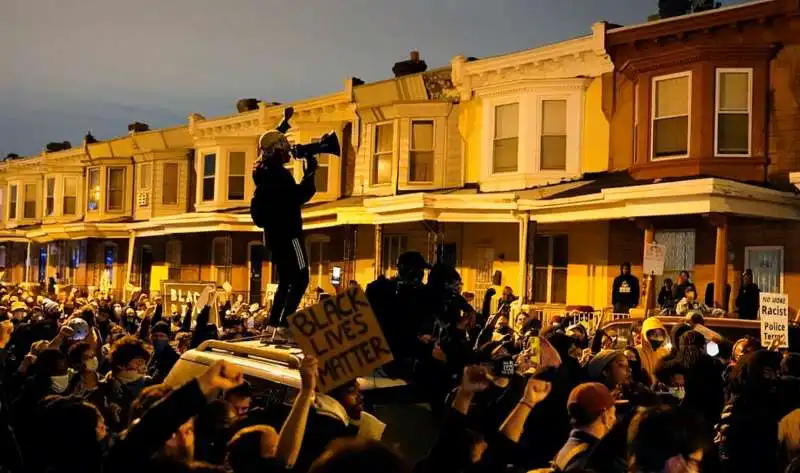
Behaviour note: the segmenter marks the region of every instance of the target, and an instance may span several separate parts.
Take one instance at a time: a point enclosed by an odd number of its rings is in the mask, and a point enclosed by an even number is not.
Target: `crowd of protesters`
[[[493,307],[494,289],[489,289],[477,311],[462,292],[461,278],[453,267],[438,264],[430,267],[418,252],[400,256],[397,275],[368,283],[366,293],[395,357],[383,370],[387,376],[408,380],[439,425],[438,440],[423,460],[414,465],[401,453],[364,433],[364,404],[356,381],[324,394],[316,393],[317,359],[303,356],[300,367],[301,387],[288,411],[278,417],[253,405],[251,390],[239,367],[220,361],[187,384],[177,388],[163,383],[182,353],[212,339],[230,340],[260,335],[269,318],[266,309],[227,297],[220,309],[220,327],[210,322],[211,307],[166,310],[160,297],[136,294],[126,303],[101,294],[65,293],[36,297],[19,287],[0,287],[0,472],[63,473],[192,471],[354,473],[366,472],[415,473],[487,473],[534,470],[606,473],[705,472],[800,472],[800,354],[761,345],[757,339],[727,340],[705,326],[703,317],[693,313],[684,323],[667,328],[655,316],[644,320],[625,341],[596,324],[578,323],[565,317],[544,323],[524,312],[510,288],[505,288]],[[622,295],[639,290],[623,267]],[[616,303],[631,305],[624,297]]]

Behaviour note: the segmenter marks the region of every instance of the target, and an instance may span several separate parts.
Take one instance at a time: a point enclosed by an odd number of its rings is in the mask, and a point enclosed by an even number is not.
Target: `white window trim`
[[[654,77],[651,80],[650,121],[650,161],[665,161],[688,158],[691,154],[692,108],[692,71],[684,71],[682,72]],[[655,143],[654,134],[656,115],[656,97],[657,83],[664,80],[675,79],[675,78],[688,77],[687,93],[688,97],[687,112],[688,112],[687,127],[687,153],[682,155],[677,155],[661,157],[655,157]],[[662,119],[671,117],[659,117]]]
[[[95,167],[87,168],[86,181],[86,189],[87,193],[86,206],[86,213],[95,212],[100,213],[103,202],[103,191],[102,184],[103,180],[102,171],[102,167],[99,166]],[[97,206],[93,209],[89,209],[88,205],[92,199],[92,193],[95,192],[90,186],[90,182],[89,176],[94,170],[97,174],[97,185],[99,194],[96,199]]]
[[[205,151],[201,153],[200,164],[200,170],[201,172],[198,180],[200,184],[199,187],[199,200],[200,204],[207,204],[216,202],[220,194],[219,173],[220,169],[220,150],[214,150],[212,151]],[[204,188],[205,180],[213,177],[214,181],[214,192],[211,199],[206,199],[203,192]],[[205,161],[207,156],[214,155],[214,174],[206,177],[205,168]]]
[[[39,205],[38,194],[39,190],[38,187],[38,183],[34,182],[21,182],[24,196],[22,202],[23,203],[21,220],[28,220],[26,221],[36,220],[39,216]],[[33,195],[34,209],[34,213],[33,217],[27,217],[25,214],[26,203],[30,202],[27,189],[27,188],[30,185],[34,186]]]
[[[785,286],[785,246],[745,246],[745,269],[751,268],[751,266],[749,250],[764,251],[779,251],[780,253],[781,266],[780,285],[780,292],[783,293]]]
[[[558,182],[565,178],[580,176],[582,171],[582,145],[584,130],[585,103],[588,84],[584,79],[567,79],[554,84],[534,85],[518,88],[507,93],[488,93],[483,96],[483,123],[481,139],[481,166],[480,179],[481,189],[487,191],[507,191]],[[540,170],[541,116],[541,103],[545,100],[567,100],[567,161],[566,170]],[[519,102],[520,109],[518,147],[518,167],[516,172],[493,173],[493,152],[495,117],[495,107]]]
[[[8,187],[8,203],[6,211],[5,209],[6,215],[8,220],[15,221],[20,219],[19,212],[19,196],[20,192],[18,183],[11,183]],[[12,194],[14,198],[13,201],[13,207],[15,211],[13,217],[11,217],[12,200],[11,198]],[[14,192],[12,192],[12,188],[14,188]]]
[[[50,175],[45,177],[44,182],[43,197],[44,195],[43,208],[43,218],[49,218],[55,217],[60,213],[57,212],[58,192],[58,181],[55,175]],[[48,213],[47,205],[49,181],[53,180],[53,192],[52,196],[53,200],[53,204],[52,211]]]
[[[181,163],[174,161],[165,161],[159,163],[161,168],[160,170],[161,174],[161,187],[158,204],[161,206],[169,208],[174,208],[179,206],[181,201],[181,194],[182,190],[181,179],[182,168]],[[175,203],[165,203],[164,200],[165,192],[164,192],[166,181],[165,177],[166,175],[166,170],[168,166],[175,166],[177,171],[176,176],[176,199]]]
[[[105,202],[104,213],[117,214],[126,212],[127,193],[128,167],[123,165],[118,166],[114,165],[105,166]],[[122,170],[122,199],[119,208],[110,209],[111,201],[111,189],[110,187],[111,181],[110,177],[113,170]]]
[[[64,176],[62,180],[62,201],[60,207],[60,215],[63,216],[72,217],[80,215],[80,207],[81,203],[80,196],[80,179],[76,176]],[[70,180],[75,182],[75,212],[70,214],[64,213],[64,204],[66,200],[67,194],[66,195],[67,184]]]
[[[399,127],[396,120],[390,120],[375,123],[370,125],[372,128],[371,141],[369,149],[370,154],[369,159],[370,166],[368,171],[369,173],[368,180],[370,188],[384,188],[392,186],[397,178],[395,175],[397,166],[397,147]],[[376,163],[377,139],[378,135],[377,131],[379,126],[390,125],[392,128],[392,149],[390,155],[391,156],[392,170],[390,177],[389,182],[385,183],[377,183],[373,180],[375,175],[374,171]]]
[[[753,135],[752,131],[753,109],[753,68],[717,68],[715,75],[715,109],[714,146],[715,156],[720,157],[752,157],[752,141]],[[720,104],[721,76],[725,73],[747,73],[748,77],[748,148],[747,153],[741,154],[719,153],[719,126]]]
[[[436,150],[437,140],[436,136],[437,128],[436,120],[433,118],[428,119],[424,118],[418,118],[409,120],[409,133],[408,142],[409,146],[408,155],[408,168],[407,185],[431,185],[435,183],[436,179],[436,166],[437,162],[436,157]],[[431,179],[424,181],[415,181],[411,179],[411,157],[413,152],[418,151],[413,148],[413,127],[415,123],[430,123],[432,126],[432,145],[430,150],[418,150],[422,152],[430,152],[432,156],[431,169]]]
[[[225,170],[224,174],[225,178],[225,183],[224,202],[235,203],[241,203],[247,200],[248,192],[247,185],[248,153],[245,149],[231,148],[226,150]],[[242,199],[230,199],[230,177],[243,177],[243,195]],[[243,174],[239,175],[232,175],[230,169],[231,155],[234,153],[239,153],[243,154],[244,158]],[[219,163],[217,163],[217,167],[219,168]]]

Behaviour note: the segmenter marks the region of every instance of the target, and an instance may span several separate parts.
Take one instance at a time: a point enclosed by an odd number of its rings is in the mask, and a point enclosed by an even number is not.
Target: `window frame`
[[[216,180],[216,172],[219,166],[218,165],[217,158],[218,152],[209,153],[211,152],[202,154],[201,166],[202,170],[200,181],[200,198],[202,203],[214,202],[217,194],[216,189],[217,185]],[[206,172],[206,159],[209,155],[214,157],[214,171],[208,176]],[[211,187],[212,189],[212,194],[210,198],[206,198],[205,191],[205,184],[207,179],[211,180],[213,184]]]
[[[570,151],[570,96],[567,94],[546,94],[536,96],[535,118],[537,125],[537,136],[535,160],[536,168],[535,172],[540,173],[569,173],[570,161],[569,155]],[[544,103],[549,101],[552,102],[557,101],[564,102],[565,112],[565,123],[564,121],[565,132],[564,136],[565,140],[564,169],[544,169],[542,165],[543,161],[543,150],[542,141],[545,136],[561,136],[559,135],[544,135],[544,128],[545,124],[544,117]]]
[[[168,279],[173,280],[180,279],[180,274],[182,263],[182,240],[175,238],[168,240],[165,244],[165,263],[168,269]],[[177,271],[177,277],[175,277],[174,271]],[[178,258],[175,258],[176,254]]]
[[[175,206],[179,204],[180,200],[180,173],[181,171],[179,163],[171,162],[164,162],[162,165],[162,178],[161,201],[161,205]],[[168,183],[166,178],[167,174],[167,169],[173,165],[175,169],[175,184],[174,188],[175,200],[174,202],[168,202],[165,200],[167,195],[166,189]]]
[[[231,202],[244,202],[247,193],[246,190],[247,156],[246,151],[240,150],[230,150],[227,154],[226,172],[227,176],[226,183],[226,201]],[[234,153],[241,155],[243,160],[242,174],[231,174],[231,160]],[[242,198],[231,198],[231,178],[241,178],[242,184]]]
[[[18,184],[9,184],[9,201],[8,220],[16,220],[18,215],[18,192],[19,194]],[[13,215],[11,214],[13,209]]]
[[[25,220],[32,220],[37,218],[38,199],[38,195],[37,183],[33,182],[27,182],[23,184],[24,195],[23,206],[23,214],[22,218]],[[28,216],[27,210],[29,209],[27,205],[29,202],[33,202],[33,216]],[[28,186],[33,186],[32,192],[28,192]],[[33,200],[29,200],[29,194],[32,194]]]
[[[309,284],[309,288],[314,287],[323,287],[323,278],[326,273],[327,266],[330,266],[330,255],[326,255],[330,250],[330,244],[331,238],[325,235],[313,234],[308,236],[305,243],[307,255],[307,259],[311,282],[311,284],[316,277],[317,281],[315,285]],[[316,245],[319,258],[316,260],[312,260],[313,251],[312,250]]]
[[[489,127],[490,133],[490,155],[489,166],[490,176],[504,176],[517,174],[521,172],[521,165],[522,161],[521,156],[523,145],[520,131],[523,124],[524,106],[525,98],[518,96],[512,96],[504,99],[496,101],[491,104],[491,123]],[[512,171],[495,171],[495,143],[497,139],[496,135],[497,111],[498,108],[510,105],[517,105],[518,117],[517,132],[516,137],[517,141],[516,168]]]
[[[406,234],[399,234],[386,234],[382,235],[381,248],[381,262],[382,268],[380,268],[382,274],[387,277],[391,277],[391,272],[396,270],[396,265],[397,257],[405,252],[409,251],[409,236]],[[398,244],[397,245],[398,250],[396,255],[391,255],[391,245],[388,245],[388,254],[389,258],[385,257],[384,253],[387,252],[387,242],[391,242],[393,240],[397,240]]]
[[[108,166],[106,169],[106,174],[105,193],[106,197],[105,208],[105,212],[110,213],[121,213],[125,211],[126,191],[127,168],[124,166]],[[111,174],[115,171],[122,171],[122,176],[121,187],[119,190],[121,196],[121,200],[119,204],[119,208],[112,208],[112,201],[111,197],[112,193],[112,183]]]
[[[665,161],[688,158],[691,154],[692,122],[692,92],[693,74],[691,70],[688,70],[675,73],[651,77],[650,108],[650,122],[649,126],[650,130],[650,161]],[[657,90],[658,82],[682,77],[687,77],[687,143],[685,154],[655,157],[655,133]],[[676,116],[661,117],[658,119],[673,118],[678,117],[683,115],[674,115]]]
[[[78,209],[79,201],[78,197],[79,193],[79,184],[78,177],[74,176],[64,176],[62,183],[63,194],[62,197],[62,207],[61,212],[62,216],[73,216],[78,215]],[[74,197],[75,203],[74,211],[70,213],[67,213],[66,204],[68,197]],[[75,192],[75,196],[68,196],[67,191],[68,186],[67,183],[71,181],[74,181]]]
[[[533,262],[534,276],[536,273],[537,269],[546,269],[547,278],[546,297],[546,302],[536,300],[535,287],[534,288],[534,304],[557,305],[566,305],[568,300],[568,295],[566,291],[568,290],[568,284],[565,290],[565,298],[564,302],[553,302],[553,275],[555,270],[562,270],[566,272],[568,279],[569,275],[569,234],[539,234],[534,238],[546,238],[548,242],[548,257],[547,266],[536,266],[535,257]],[[554,266],[554,260],[555,240],[560,237],[567,238],[567,266]]]
[[[408,171],[407,180],[408,184],[432,184],[436,181],[435,177],[436,159],[436,120],[432,118],[430,119],[421,118],[419,119],[411,119],[409,123],[409,137]],[[430,165],[431,167],[429,180],[412,180],[412,168],[411,164],[415,152],[426,153],[430,153],[431,159]],[[432,129],[432,140],[430,149],[416,149],[413,147],[414,139],[414,126],[416,123],[425,124],[430,124]]]
[[[44,217],[51,217],[55,216],[56,186],[57,182],[55,176],[45,177],[44,186]],[[52,182],[52,194],[50,194],[50,185]]]
[[[99,212],[102,199],[101,174],[101,167],[93,167],[88,169],[87,170],[87,179],[86,181],[87,195],[86,212]],[[96,190],[91,187],[92,180],[91,178],[92,174],[96,174]],[[91,202],[95,202],[95,208],[90,208]],[[94,201],[92,198],[94,193]]]
[[[219,286],[225,282],[231,282],[232,272],[233,267],[232,262],[232,236],[219,236],[214,238],[213,237],[211,251],[211,266],[213,270],[213,275],[214,281],[218,281]],[[216,265],[216,249],[218,241],[223,241],[225,245],[225,265]],[[220,274],[227,276],[223,281],[220,281]]]
[[[389,121],[377,122],[372,125],[373,129],[373,133],[370,154],[370,172],[369,181],[371,187],[391,186],[393,180],[395,157],[395,141],[397,137],[397,131],[395,121]],[[392,168],[388,182],[376,182],[379,157],[388,155]],[[378,130],[382,127],[389,127],[392,131],[391,149],[387,152],[378,153],[378,141],[379,135]]]
[[[715,157],[736,157],[747,158],[752,157],[752,144],[753,134],[752,130],[753,120],[753,68],[716,68],[715,73],[715,83],[714,128],[714,153]],[[718,117],[722,114],[742,114],[742,112],[722,112],[720,109],[721,78],[724,73],[746,73],[748,77],[748,108],[747,112],[748,118],[748,125],[747,129],[748,137],[748,148],[746,153],[721,153],[719,150],[719,128],[720,122]]]

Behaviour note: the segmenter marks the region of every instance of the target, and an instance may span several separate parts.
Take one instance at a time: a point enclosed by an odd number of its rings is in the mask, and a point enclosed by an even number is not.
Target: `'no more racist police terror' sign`
[[[393,359],[392,354],[376,318],[363,291],[359,289],[348,290],[295,313],[288,318],[293,338],[306,354],[313,355],[319,360],[319,390],[325,393],[360,376],[367,375]]]
[[[788,295],[784,294],[766,293],[760,293],[760,300],[759,313],[761,324],[761,342],[763,347],[769,347],[775,339],[779,339],[778,348],[788,348],[789,318],[788,307]]]

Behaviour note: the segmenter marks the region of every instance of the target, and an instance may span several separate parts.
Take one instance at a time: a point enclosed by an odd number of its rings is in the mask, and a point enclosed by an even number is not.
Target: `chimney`
[[[129,133],[131,133],[144,132],[149,131],[149,125],[145,123],[139,122],[138,121],[128,125],[128,129]]]
[[[421,60],[419,51],[416,50],[412,50],[409,55],[409,59],[405,61],[396,62],[392,70],[395,76],[398,77],[425,72],[427,69],[427,65],[424,60]]]
[[[243,98],[245,99],[240,99],[236,102],[236,106],[238,113],[242,113],[250,111],[257,110],[258,108],[258,100],[254,98]]]

